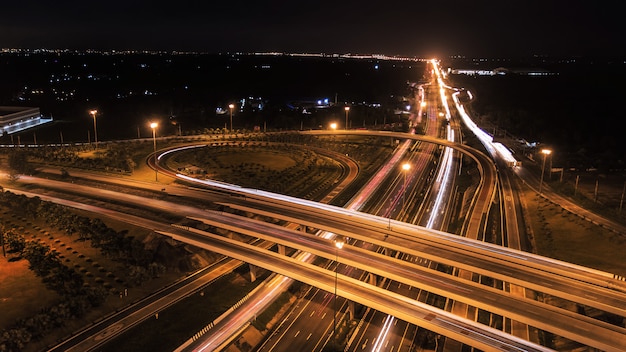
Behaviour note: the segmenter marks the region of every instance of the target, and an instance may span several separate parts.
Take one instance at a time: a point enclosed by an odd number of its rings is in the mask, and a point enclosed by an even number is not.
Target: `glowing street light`
[[[95,147],[97,150],[98,146],[97,127],[96,120],[96,116],[98,112],[96,109],[93,109],[89,111],[89,114],[92,115],[93,119],[94,127],[95,143]]]
[[[349,106],[345,106],[344,108],[345,112],[345,130],[348,130],[348,114],[350,110],[350,107]]]
[[[544,175],[545,165],[547,156],[551,154],[551,150],[547,149],[542,149],[541,152],[543,155],[542,169],[540,181],[539,189],[539,193],[541,196],[542,192],[542,187]]]
[[[234,104],[229,104],[230,114],[230,130],[232,134],[233,126],[233,119],[232,121],[233,114],[233,110],[235,106]]]
[[[152,130],[153,138],[153,150],[155,174],[155,181],[158,181],[157,159],[156,156],[156,128],[158,127],[158,123],[154,122],[150,123],[150,125]]]
[[[344,244],[343,240],[339,239],[335,239],[335,251],[336,257],[335,276],[334,295],[333,310],[334,308],[333,321],[333,337],[336,338],[336,325],[337,305],[337,292],[338,270],[338,264],[339,266],[338,257],[338,251],[342,248]]]
[[[402,168],[404,175],[403,196],[402,194],[403,199],[402,208],[402,213],[404,213],[405,203],[405,198],[407,183],[406,185],[407,178],[407,174],[411,167],[411,165],[407,162],[402,165]]]
[[[337,123],[332,123],[331,122],[330,127],[332,130],[336,130],[337,128]]]

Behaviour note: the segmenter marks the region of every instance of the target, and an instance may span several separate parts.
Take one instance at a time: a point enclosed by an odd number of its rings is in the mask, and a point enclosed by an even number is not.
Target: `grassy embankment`
[[[526,201],[527,212],[531,225],[537,254],[619,275],[626,276],[626,262],[622,261],[624,250],[626,246],[626,237],[592,223],[539,196],[536,192],[524,187],[523,194]]]

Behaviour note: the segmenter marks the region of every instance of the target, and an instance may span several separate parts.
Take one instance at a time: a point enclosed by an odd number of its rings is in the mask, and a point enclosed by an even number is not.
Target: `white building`
[[[0,134],[11,134],[41,125],[52,121],[52,118],[43,117],[40,112],[40,108],[9,106],[0,106]]]

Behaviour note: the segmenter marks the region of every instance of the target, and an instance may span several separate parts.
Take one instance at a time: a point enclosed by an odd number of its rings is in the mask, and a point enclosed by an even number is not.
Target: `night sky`
[[[121,50],[161,50],[200,51],[210,53],[268,51],[320,53],[376,53],[424,57],[455,55],[495,57],[527,56],[536,54],[558,56],[587,55],[626,55],[626,26],[622,25],[621,1],[567,1],[563,0],[523,1],[396,1],[333,1],[323,0],[311,2],[275,0],[270,1],[231,0],[222,2],[178,0],[174,1],[112,0],[104,1],[38,0],[4,1],[0,8],[0,48],[50,48]]]

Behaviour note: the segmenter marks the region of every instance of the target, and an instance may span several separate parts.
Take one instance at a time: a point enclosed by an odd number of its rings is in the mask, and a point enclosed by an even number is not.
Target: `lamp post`
[[[344,244],[343,240],[335,240],[335,252],[336,256],[335,277],[334,294],[333,311],[334,309],[333,316],[333,338],[336,338],[336,325],[337,305],[337,293],[338,271],[338,264],[339,266],[338,257],[338,251],[342,248]]]
[[[92,115],[93,119],[94,127],[95,143],[95,147],[97,150],[98,146],[97,127],[96,120],[96,116],[98,112],[96,109],[93,109],[89,111],[89,114]]]
[[[547,149],[542,149],[541,152],[543,155],[542,169],[540,181],[539,189],[539,193],[541,196],[542,192],[542,187],[544,175],[545,167],[546,160],[547,156],[551,154],[551,150]]]
[[[235,106],[234,104],[229,104],[230,114],[230,130],[232,134],[233,126],[233,119],[232,121],[233,114],[233,110]]]
[[[350,107],[349,106],[345,106],[344,108],[345,112],[345,130],[348,130],[348,114],[350,110]]]
[[[150,125],[152,130],[153,140],[153,154],[154,158],[155,176],[155,181],[158,181],[158,171],[157,167],[156,148],[156,128],[158,127],[158,123],[154,122],[150,123]]]
[[[411,165],[407,162],[402,165],[402,169],[404,173],[404,178],[403,193],[402,198],[403,196],[402,208],[402,212],[404,212],[405,204],[405,198],[406,188],[407,174],[411,167]]]

